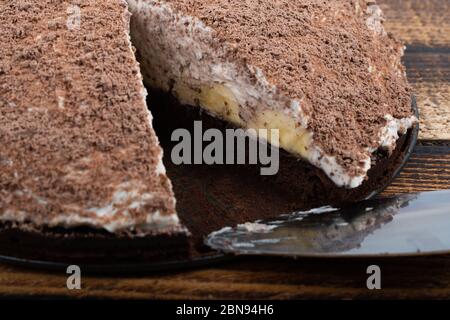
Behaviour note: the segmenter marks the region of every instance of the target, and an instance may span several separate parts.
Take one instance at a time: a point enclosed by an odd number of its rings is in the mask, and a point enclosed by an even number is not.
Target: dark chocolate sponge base
[[[0,226],[0,255],[9,256],[22,259],[57,262],[73,264],[120,264],[144,262],[155,262],[190,258],[191,252],[187,236],[180,234],[172,234],[132,238],[126,235],[116,235],[103,231],[87,228],[75,228],[71,229],[53,228],[36,229],[29,225],[19,225],[3,222]]]

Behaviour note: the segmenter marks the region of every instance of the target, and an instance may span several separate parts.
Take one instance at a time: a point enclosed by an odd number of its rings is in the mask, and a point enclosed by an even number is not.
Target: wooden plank
[[[382,195],[392,195],[402,193],[420,192],[446,189],[450,189],[450,147],[446,146],[422,145],[417,146],[413,155],[400,175],[387,189]]]
[[[450,0],[378,0],[386,16],[385,28],[406,43],[407,48],[404,61],[407,69],[408,78],[414,88],[421,114],[421,127],[420,138],[425,139],[450,139],[450,20],[448,16],[450,9]]]
[[[414,93],[416,96],[420,112],[421,126],[420,137],[423,139],[450,139],[450,48],[438,48],[440,49],[421,47],[416,47],[412,46],[407,49],[404,61],[406,67],[408,78],[412,85]]]
[[[414,45],[434,47],[450,47],[450,19],[447,18],[450,11],[450,0],[377,0],[382,8],[387,18],[385,24],[387,30],[393,33],[401,39],[408,45]]]
[[[285,299],[312,298],[416,298],[420,297],[445,298],[450,297],[450,256],[409,258],[407,259],[333,259],[332,261],[321,259],[245,258],[220,266],[169,274],[125,277],[100,277],[82,276],[82,290],[70,291],[66,288],[64,274],[52,275],[0,266],[0,294],[27,296],[94,298],[104,297],[113,298],[152,299]],[[379,265],[383,271],[383,291],[369,291],[366,287],[366,268],[373,264]]]

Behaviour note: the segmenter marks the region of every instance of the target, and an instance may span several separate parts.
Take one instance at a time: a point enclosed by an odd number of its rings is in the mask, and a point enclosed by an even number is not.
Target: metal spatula
[[[213,233],[207,237],[206,244],[214,249],[235,254],[304,257],[323,257],[403,255],[450,253],[450,190],[442,191],[403,195],[397,197],[375,200],[369,200],[336,208],[326,207],[284,215],[275,221],[258,221],[237,226],[233,228],[229,227]]]

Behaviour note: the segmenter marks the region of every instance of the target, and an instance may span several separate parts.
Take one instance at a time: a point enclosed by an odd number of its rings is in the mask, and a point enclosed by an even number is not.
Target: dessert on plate
[[[182,238],[188,233],[180,222],[175,210],[175,198],[162,161],[162,150],[152,126],[152,116],[146,106],[146,92],[129,37],[129,13],[125,2],[116,0],[78,1],[78,7],[71,7],[63,1],[38,1],[21,2],[0,1],[1,37],[3,41],[0,58],[0,178],[0,217],[2,233],[10,238],[16,233],[22,233],[30,241],[42,234],[48,235],[50,247],[85,246],[95,252],[92,238],[98,238],[97,245],[113,236],[115,240],[134,238],[144,246],[149,247],[148,238],[156,245],[160,245],[155,236],[170,245],[168,238]],[[121,254],[125,255],[137,253],[126,246]],[[108,255],[106,248],[102,254]]]
[[[162,150],[152,125],[152,115],[147,108],[141,70],[148,88],[173,95],[179,104],[160,105],[153,99],[150,111],[162,112],[167,131],[181,120],[190,121],[204,111],[201,117],[213,126],[229,126],[247,129],[278,129],[280,139],[271,143],[282,150],[280,173],[266,183],[291,192],[293,197],[314,206],[340,200],[359,200],[384,185],[404,159],[410,133],[417,121],[412,106],[412,97],[401,62],[404,46],[383,30],[381,11],[374,1],[352,0],[321,1],[221,0],[131,0],[43,1],[32,0],[23,2],[0,1],[0,34],[3,41],[0,58],[0,248],[5,253],[16,242],[13,253],[39,256],[125,259],[137,256],[145,259],[186,254],[189,233],[177,217],[175,197],[162,160]],[[137,47],[140,66],[135,57],[133,46]]]

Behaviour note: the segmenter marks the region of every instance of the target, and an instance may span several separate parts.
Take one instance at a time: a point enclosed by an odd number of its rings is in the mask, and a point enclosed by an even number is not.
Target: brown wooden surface
[[[386,28],[404,41],[407,46],[405,61],[408,77],[414,89],[421,112],[421,139],[450,139],[450,18],[450,0],[379,0],[386,16]]]
[[[374,259],[302,259],[242,258],[223,264],[200,269],[129,277],[103,277],[83,276],[81,291],[68,291],[66,287],[66,275],[61,273],[39,272],[0,264],[0,296],[88,297],[184,299],[244,298],[344,298],[450,298],[450,256]],[[444,140],[450,140],[450,19],[450,0],[379,0],[388,18],[387,28],[405,41],[409,47],[405,59],[410,80],[414,86],[422,116],[421,138],[426,139],[441,139],[441,141],[422,141],[402,174],[386,191],[387,195],[407,192],[445,189],[450,188],[450,142]],[[379,291],[366,290],[366,267],[377,263],[382,268],[383,276],[382,281],[383,289]]]

